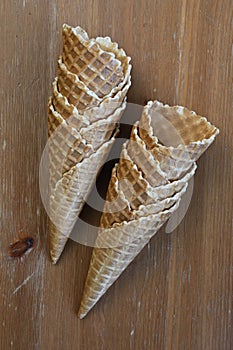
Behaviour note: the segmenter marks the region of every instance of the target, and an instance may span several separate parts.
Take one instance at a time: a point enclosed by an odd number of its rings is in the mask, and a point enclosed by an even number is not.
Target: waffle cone
[[[131,71],[130,59],[116,43],[112,43],[110,38],[89,39],[87,33],[79,27],[74,28],[64,25],[63,30],[63,52],[58,61],[58,74],[53,83],[53,94],[49,101],[48,113],[49,145],[50,180],[50,236],[51,256],[54,263],[59,259],[68,238],[93,184],[99,169],[103,164],[114,141],[118,123],[126,105],[126,95],[131,83],[130,71]]]
[[[218,132],[217,128],[208,123],[206,119],[198,116],[194,112],[190,112],[182,107],[171,107],[167,106],[164,110],[162,103],[156,102],[150,102],[144,108],[140,122],[135,124],[132,130],[130,138],[123,146],[118,165],[114,167],[107,194],[105,207],[100,221],[101,225],[97,238],[90,265],[85,285],[79,313],[80,318],[83,318],[120,275],[151,238],[179,206],[182,196],[186,190],[189,181],[194,174],[196,169],[195,161],[213,141]],[[179,137],[178,143],[175,137],[168,146],[160,142],[157,133],[164,139],[169,130],[167,124],[161,125],[161,119],[155,119],[151,111],[151,106],[159,106],[159,115],[169,120],[170,128],[174,128]],[[171,141],[168,134],[167,139]]]

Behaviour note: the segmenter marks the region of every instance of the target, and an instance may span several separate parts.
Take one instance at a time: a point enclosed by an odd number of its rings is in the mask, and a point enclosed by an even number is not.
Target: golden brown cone
[[[187,134],[189,129],[185,127],[185,121],[190,124],[191,115],[196,119],[194,112],[190,112],[187,120],[183,107],[173,107],[174,126],[179,135],[179,130],[186,130],[185,140],[184,144],[180,143],[165,146],[156,139],[157,124],[152,127],[153,121],[149,119],[148,126],[140,121],[141,127],[138,133],[138,122],[132,130],[130,141],[126,142],[123,148],[118,166],[113,169],[113,174],[108,188],[107,199],[117,199],[112,205],[113,210],[119,210],[115,213],[102,213],[101,225],[92,257],[85,285],[79,313],[80,318],[84,317],[142,249],[149,240],[175,211],[187,186],[189,180],[194,174],[196,167],[195,161],[213,141],[219,130],[210,125],[204,117],[197,127],[191,129],[189,137]],[[162,108],[159,113],[166,117],[168,105],[164,111],[161,102],[149,102],[144,110],[148,111],[154,103]],[[153,179],[153,166],[158,170],[163,169],[160,175],[165,174],[162,179],[156,175]],[[177,166],[177,179],[169,178],[174,172]],[[105,205],[109,211],[111,207],[111,202]],[[183,168],[187,161],[186,174]],[[165,129],[160,131],[166,133],[167,125]],[[124,184],[125,178],[130,182]],[[136,201],[137,195],[141,200]],[[181,172],[178,168],[181,163]],[[169,123],[173,122],[171,117]],[[160,130],[163,125],[159,125]],[[153,151],[156,146],[156,152]]]
[[[103,38],[89,39],[87,34],[81,27],[73,28],[63,25],[63,52],[58,61],[59,72],[53,83],[53,94],[49,101],[48,117],[50,174],[50,234],[51,256],[55,264],[59,258],[76,220],[83,206],[100,167],[103,163],[115,139],[115,132],[120,118],[126,106],[126,95],[131,83],[130,70],[131,72],[130,58],[126,56],[124,50],[118,48],[117,44],[112,42],[110,38]]]

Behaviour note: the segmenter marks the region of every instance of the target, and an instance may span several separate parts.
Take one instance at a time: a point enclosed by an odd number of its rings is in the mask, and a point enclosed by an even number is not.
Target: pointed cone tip
[[[78,312],[78,315],[79,319],[83,319],[86,315],[86,313],[84,313],[81,311],[81,307]]]
[[[50,252],[50,256],[52,261],[52,263],[54,266],[57,262],[59,258],[59,257],[54,256],[52,252]]]

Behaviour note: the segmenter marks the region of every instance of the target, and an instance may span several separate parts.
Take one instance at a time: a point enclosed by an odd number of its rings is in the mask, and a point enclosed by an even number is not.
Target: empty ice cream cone
[[[200,156],[210,145],[219,131],[204,118],[180,106],[171,107],[156,101],[147,104],[144,108],[140,122],[135,124],[131,133],[130,140],[124,144],[118,165],[114,167],[108,189],[104,210],[102,215],[100,228],[92,256],[79,311],[79,317],[83,318],[116,280],[159,229],[171,216],[177,209],[190,180],[196,171],[196,161]]]
[[[94,182],[97,174],[105,160],[115,139],[115,133],[117,125],[126,106],[126,95],[131,83],[130,71],[131,71],[130,59],[122,49],[118,48],[117,44],[112,42],[110,38],[102,38],[90,39],[85,31],[81,27],[73,28],[64,24],[63,29],[63,52],[58,61],[58,75],[53,82],[53,94],[49,101],[48,115],[50,175],[50,241],[52,262],[56,263],[62,252],[69,236]]]

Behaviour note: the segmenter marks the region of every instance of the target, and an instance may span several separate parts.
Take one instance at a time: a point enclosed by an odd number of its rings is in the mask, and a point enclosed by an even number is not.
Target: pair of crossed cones
[[[177,209],[191,179],[196,169],[196,161],[214,140],[219,131],[204,118],[181,106],[170,107],[157,101],[150,101],[144,108],[139,122],[134,124],[129,140],[124,143],[118,164],[113,168],[99,230],[92,256],[79,312],[79,317],[83,318],[116,280],[159,229]],[[89,39],[86,33],[80,27],[74,28],[63,25],[63,53],[59,61],[59,73],[53,84],[53,95],[49,102],[49,132],[51,143],[50,150],[50,220],[51,256],[54,263],[58,260],[79,214],[90,191],[98,171],[98,167],[106,157],[114,141],[117,124],[125,107],[125,99],[130,83],[130,64],[125,52],[108,38]],[[108,58],[100,69],[99,58],[108,54]],[[105,70],[112,72],[108,76]],[[93,92],[98,98],[94,97]]]

